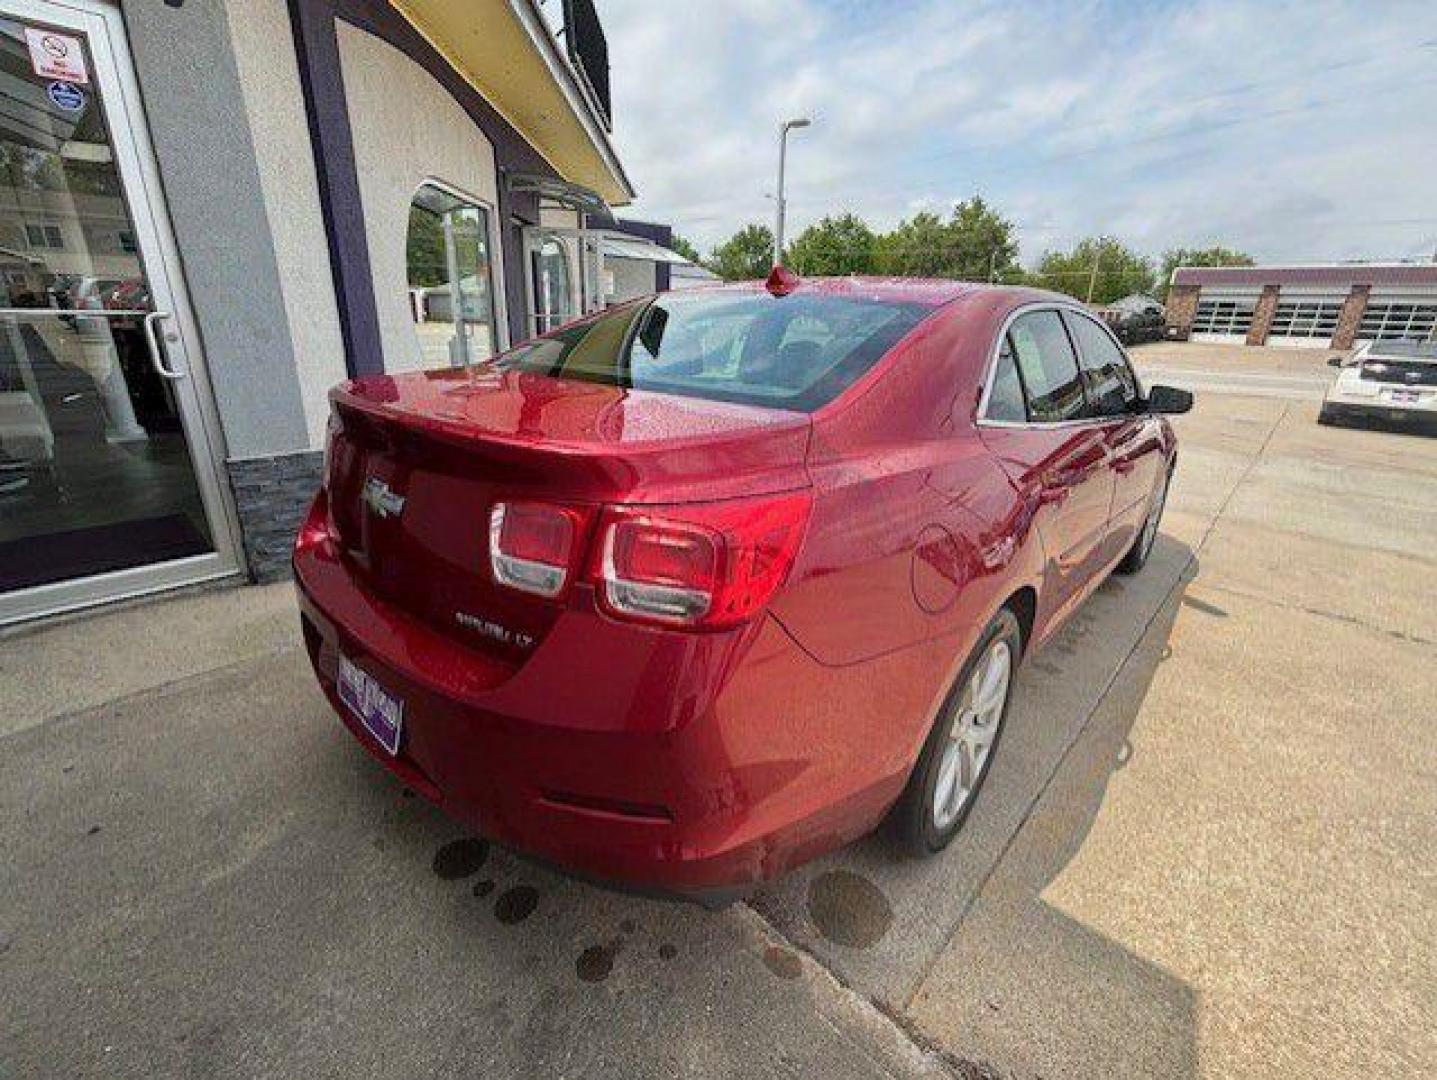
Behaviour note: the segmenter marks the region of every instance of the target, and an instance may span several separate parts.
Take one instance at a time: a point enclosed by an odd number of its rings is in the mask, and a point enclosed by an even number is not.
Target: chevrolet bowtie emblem
[[[384,480],[372,477],[366,481],[363,491],[362,500],[372,513],[380,518],[397,517],[402,513],[406,501],[405,497],[394,493]]]

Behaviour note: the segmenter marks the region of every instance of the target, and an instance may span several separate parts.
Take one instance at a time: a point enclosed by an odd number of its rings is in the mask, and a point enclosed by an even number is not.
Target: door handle
[[[165,362],[165,356],[159,342],[155,327],[160,320],[172,318],[170,312],[154,311],[145,315],[142,324],[143,331],[150,355],[151,362],[154,369],[161,377],[172,381],[184,379],[186,372],[168,367]]]
[[[1126,475],[1134,471],[1135,466],[1133,461],[1128,458],[1116,458],[1113,463],[1113,467],[1117,473]]]

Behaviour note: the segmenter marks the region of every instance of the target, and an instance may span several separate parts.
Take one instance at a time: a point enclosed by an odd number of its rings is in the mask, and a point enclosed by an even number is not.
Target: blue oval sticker
[[[85,102],[85,94],[80,88],[69,82],[58,81],[48,84],[48,96],[55,105],[67,111],[78,111],[84,108]]]

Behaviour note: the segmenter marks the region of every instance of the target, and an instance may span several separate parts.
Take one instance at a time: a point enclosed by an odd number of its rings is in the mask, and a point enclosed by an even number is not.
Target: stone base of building
[[[322,482],[323,451],[302,451],[278,456],[228,461],[228,471],[238,513],[250,578],[258,584],[286,580],[291,572],[290,556],[295,537],[309,506]]]

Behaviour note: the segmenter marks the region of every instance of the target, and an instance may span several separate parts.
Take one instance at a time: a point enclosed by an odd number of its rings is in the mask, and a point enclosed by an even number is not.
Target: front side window
[[[410,208],[406,255],[410,299],[421,351],[427,365],[461,365],[485,359],[498,349],[493,290],[490,215],[486,208],[433,184],[424,184],[415,193]]]
[[[932,309],[921,305],[832,296],[798,294],[780,298],[761,293],[664,294],[649,302],[619,306],[594,319],[564,329],[516,348],[500,360],[501,367],[624,387],[806,411],[820,407],[854,382]]]
[[[1065,316],[1079,352],[1080,364],[1089,402],[1088,411],[1092,416],[1118,416],[1136,411],[1139,397],[1136,379],[1122,351],[1107,332],[1094,321],[1080,314],[1069,312]]]
[[[1085,401],[1077,360],[1059,314],[1054,310],[1043,310],[1022,315],[1014,321],[1008,332],[1009,341],[1025,391],[1029,417],[1034,422],[1058,422],[1080,418],[1084,413]]]

